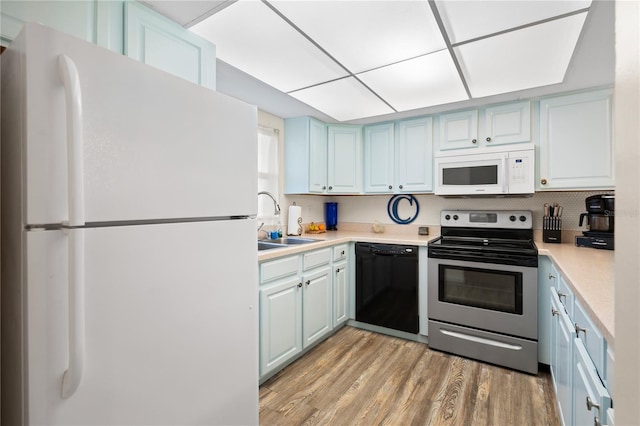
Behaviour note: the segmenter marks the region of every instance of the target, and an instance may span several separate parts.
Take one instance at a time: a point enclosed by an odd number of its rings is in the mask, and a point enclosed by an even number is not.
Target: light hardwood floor
[[[260,386],[260,425],[512,425],[559,425],[559,421],[551,378],[547,370],[535,376],[431,350],[424,344],[405,340],[350,327],[345,327]]]

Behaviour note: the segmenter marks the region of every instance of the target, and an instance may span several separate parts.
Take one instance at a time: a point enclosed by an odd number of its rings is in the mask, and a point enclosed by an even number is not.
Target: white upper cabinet
[[[484,141],[489,145],[495,145],[528,142],[531,140],[531,114],[530,101],[512,104],[500,105],[484,109]]]
[[[365,127],[364,131],[365,135],[364,140],[364,191],[370,193],[394,193],[394,123],[387,123],[378,125],[370,126]]]
[[[362,126],[338,125],[328,125],[328,193],[335,194],[356,194],[362,192],[362,165],[363,161],[362,150]]]
[[[401,121],[398,126],[398,139],[396,145],[396,192],[406,193],[421,192],[431,192],[433,188],[433,138],[432,117],[414,119]]]
[[[136,2],[125,2],[124,53],[128,56],[197,84],[213,89],[216,87],[216,69],[215,58],[216,54],[214,45],[158,13]]]
[[[536,190],[583,189],[614,189],[614,155],[612,137],[612,94],[610,90],[597,91],[550,98],[540,100],[540,125],[539,176]]]
[[[471,148],[478,146],[478,110],[469,110],[467,111],[462,111],[439,115],[440,130],[439,141],[439,149],[442,150],[454,149]]]
[[[485,147],[496,145],[518,143],[531,141],[531,104],[529,100],[523,102],[513,103],[488,107],[480,110],[467,110],[439,115],[439,150],[459,149]]]

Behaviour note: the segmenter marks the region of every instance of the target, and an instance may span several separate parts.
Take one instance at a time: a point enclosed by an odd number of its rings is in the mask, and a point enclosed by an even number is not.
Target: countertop
[[[607,340],[608,344],[614,347],[614,251],[577,247],[571,243],[551,244],[535,241],[540,255],[548,256],[574,292],[576,297]],[[307,238],[318,239],[317,243],[290,246],[277,249],[260,251],[257,258],[260,262],[313,249],[317,249],[341,243],[356,242],[374,242],[426,246],[429,241],[439,236],[439,227],[430,227],[430,235],[425,236],[414,234],[393,232],[377,233],[362,231],[331,231],[321,234],[303,234],[302,237]]]

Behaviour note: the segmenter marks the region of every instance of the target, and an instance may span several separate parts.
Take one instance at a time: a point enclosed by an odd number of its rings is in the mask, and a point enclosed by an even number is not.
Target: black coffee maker
[[[585,203],[587,212],[580,215],[579,226],[582,226],[586,219],[586,224],[590,230],[583,232],[583,236],[576,237],[576,245],[590,247],[613,250],[614,248],[615,196],[612,194],[601,194],[592,196],[586,198]]]

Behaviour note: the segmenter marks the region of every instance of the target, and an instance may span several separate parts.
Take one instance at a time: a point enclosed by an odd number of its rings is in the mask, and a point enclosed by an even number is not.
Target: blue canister
[[[326,202],[325,205],[325,221],[327,230],[337,230],[337,211],[338,203],[334,202]]]

